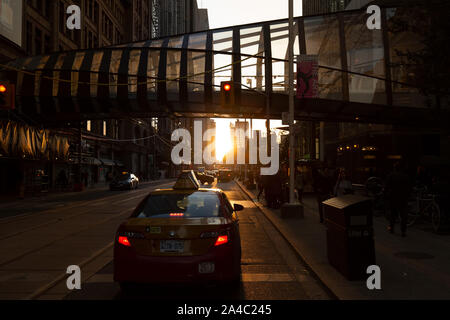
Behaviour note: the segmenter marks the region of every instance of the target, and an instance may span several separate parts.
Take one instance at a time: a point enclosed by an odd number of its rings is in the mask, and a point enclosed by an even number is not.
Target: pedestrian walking
[[[266,176],[260,175],[259,175],[257,179],[257,185],[259,192],[257,196],[258,202],[262,193],[263,194],[264,193]]]
[[[302,202],[303,198],[303,191],[304,187],[303,174],[298,169],[295,179],[295,189],[297,193],[297,199],[301,204]]]
[[[281,203],[282,189],[282,178],[279,170],[278,173],[274,175],[267,176],[267,183],[265,186],[265,195],[268,207],[277,209]]]
[[[401,223],[401,231],[402,237],[406,237],[407,220],[408,214],[407,209],[408,205],[408,201],[412,188],[412,184],[408,175],[404,171],[403,163],[397,162],[394,166],[393,172],[388,175],[386,182],[386,193],[390,206],[391,211],[390,216],[390,223],[388,230],[392,233],[394,233],[395,223],[397,218],[400,217]]]
[[[315,168],[313,171],[313,186],[316,194],[317,204],[318,204],[319,218],[320,223],[324,223],[323,212],[323,206],[322,202],[328,199],[332,196],[333,190],[333,185],[332,178],[329,172],[328,168],[325,168],[321,171]]]

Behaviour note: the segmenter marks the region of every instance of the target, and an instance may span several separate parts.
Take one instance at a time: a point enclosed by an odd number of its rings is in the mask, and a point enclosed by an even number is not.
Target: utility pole
[[[293,45],[294,41],[293,14],[293,0],[289,0],[289,45],[288,49],[289,69],[289,133],[289,163],[290,173],[289,196],[289,203],[293,205],[295,200],[294,197],[295,172],[295,168],[294,164],[295,160],[294,139],[294,95],[293,62]]]
[[[304,218],[303,207],[300,203],[295,203],[294,195],[295,173],[294,133],[294,79],[293,68],[294,64],[293,49],[294,38],[293,17],[293,0],[289,0],[289,39],[288,54],[289,64],[288,62],[289,70],[289,141],[289,169],[290,173],[289,186],[289,203],[285,203],[281,208],[281,218]]]
[[[82,122],[80,119],[78,129],[78,141],[79,139],[78,148],[79,153],[78,156],[78,167],[77,178],[80,185],[81,187],[82,185],[82,174],[81,170],[82,166],[82,127]]]
[[[156,130],[154,127],[154,134],[153,139],[154,143],[153,150],[153,172],[152,176],[153,176],[155,180],[157,180],[156,165]]]

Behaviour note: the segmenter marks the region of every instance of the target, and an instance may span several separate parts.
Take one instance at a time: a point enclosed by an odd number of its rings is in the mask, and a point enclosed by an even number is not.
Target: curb
[[[312,268],[308,263],[302,254],[297,248],[290,240],[280,229],[275,221],[266,213],[267,209],[258,202],[255,201],[250,195],[248,190],[239,182],[235,180],[236,183],[242,191],[255,205],[264,215],[283,238],[288,244],[298,257],[304,264],[306,268],[310,273],[313,277],[313,278],[317,280],[324,290],[335,300],[341,300],[334,292],[322,279]]]

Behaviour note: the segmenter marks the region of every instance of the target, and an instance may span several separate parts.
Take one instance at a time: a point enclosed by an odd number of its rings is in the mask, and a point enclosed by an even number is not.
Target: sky
[[[271,20],[284,19],[288,18],[289,12],[289,0],[197,0],[198,7],[208,9],[209,25],[211,29]],[[227,132],[231,121],[236,121],[233,119],[214,119],[216,123],[216,130],[222,133],[220,139],[216,139],[217,158],[221,158],[230,146],[230,136]],[[302,0],[293,0],[294,8],[294,17],[302,15]],[[265,130],[265,120],[253,120],[253,130]],[[272,120],[270,124],[272,128],[281,127],[281,120]]]
[[[210,29],[229,26],[272,20],[288,18],[288,0],[197,0],[198,7],[208,9]],[[302,16],[302,0],[294,0],[294,16]]]

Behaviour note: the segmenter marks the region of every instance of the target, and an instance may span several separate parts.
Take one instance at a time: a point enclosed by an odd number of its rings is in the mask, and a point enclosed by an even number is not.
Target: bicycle
[[[408,221],[407,225],[409,227],[415,224],[417,220],[424,220],[431,223],[435,232],[439,232],[441,225],[441,215],[440,208],[438,204],[435,199],[436,195],[427,192],[427,188],[414,188],[415,196],[413,197],[413,201],[408,202]]]

